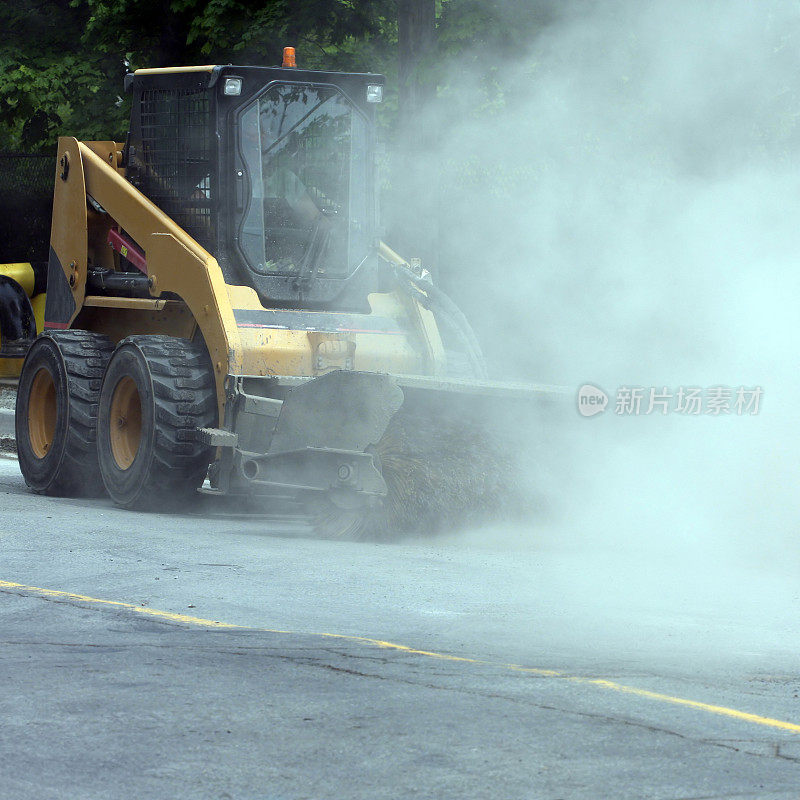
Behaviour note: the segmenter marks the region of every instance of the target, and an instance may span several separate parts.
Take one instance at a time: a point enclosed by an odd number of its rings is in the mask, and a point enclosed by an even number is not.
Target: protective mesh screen
[[[12,153],[0,153],[0,263],[20,261],[44,262],[48,260],[55,166],[55,156]]]
[[[209,91],[202,89],[180,90],[153,89],[143,91],[141,97],[141,148],[140,159],[143,168],[130,176],[132,182],[151,200],[204,247],[213,250],[210,124]]]

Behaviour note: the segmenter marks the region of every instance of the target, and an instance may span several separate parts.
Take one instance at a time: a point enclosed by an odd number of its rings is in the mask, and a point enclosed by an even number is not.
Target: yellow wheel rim
[[[121,379],[115,387],[110,406],[110,440],[112,453],[117,466],[122,470],[126,470],[132,465],[140,446],[142,422],[141,401],[137,387],[133,379],[126,376]]]
[[[28,432],[32,449],[36,458],[43,459],[48,453],[54,440],[57,418],[57,405],[56,390],[53,378],[49,370],[43,367],[35,374],[31,387],[28,408]]]

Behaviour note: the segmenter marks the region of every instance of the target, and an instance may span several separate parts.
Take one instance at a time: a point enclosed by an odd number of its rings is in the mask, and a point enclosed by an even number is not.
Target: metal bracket
[[[214,447],[220,447],[235,448],[238,444],[238,435],[235,433],[216,428],[199,428],[200,439],[202,443]]]
[[[307,448],[302,450],[273,454],[260,454],[237,451],[240,473],[252,491],[259,484],[264,487],[318,491],[327,491],[331,489],[345,489],[366,495],[382,497],[387,494],[387,486],[370,453],[336,450],[321,448]]]

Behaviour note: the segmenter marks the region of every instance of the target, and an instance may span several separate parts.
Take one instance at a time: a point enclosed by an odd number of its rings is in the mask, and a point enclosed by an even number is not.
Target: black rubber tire
[[[98,462],[96,444],[96,430],[99,394],[106,365],[113,351],[113,345],[105,335],[80,330],[46,331],[36,339],[27,353],[19,379],[15,420],[15,431],[20,468],[27,485],[35,492],[59,496],[98,496],[104,493]],[[37,375],[43,369],[50,375],[55,395],[55,425],[48,448],[43,456],[37,455],[31,440],[29,418],[32,386]]]
[[[217,408],[214,378],[206,348],[186,340],[165,336],[131,336],[120,342],[108,365],[100,394],[98,424],[98,451],[101,475],[108,493],[118,505],[139,510],[174,510],[191,498],[204,479],[214,450],[200,443],[198,428],[216,426]],[[125,378],[130,378],[135,385],[140,405],[140,434],[138,448],[129,466],[121,469],[112,447],[112,403],[115,392]]]

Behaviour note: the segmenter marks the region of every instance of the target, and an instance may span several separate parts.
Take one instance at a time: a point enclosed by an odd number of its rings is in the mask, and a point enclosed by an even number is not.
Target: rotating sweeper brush
[[[431,534],[442,530],[482,524],[493,520],[517,517],[525,498],[516,482],[517,467],[508,444],[490,436],[483,426],[477,427],[465,419],[453,419],[451,411],[446,414],[427,406],[415,409],[412,402],[403,407],[391,420],[385,433],[371,451],[386,484],[386,494],[375,504],[349,507],[329,494],[318,497],[312,504],[312,521],[319,535],[352,539],[387,539],[406,534]]]
[[[43,333],[29,326],[11,343],[3,327],[3,346],[26,356],[20,377],[16,429],[20,466],[30,488],[55,495],[101,490],[125,508],[154,509],[193,497],[208,474],[213,494],[291,498],[303,502],[321,535],[378,538],[484,519],[516,503],[514,449],[492,433],[498,418],[519,425],[518,409],[561,396],[550,388],[489,383],[476,337],[459,310],[426,276],[377,239],[374,194],[374,111],[384,89],[379,75],[301,71],[288,64],[279,68],[217,66],[140,70],[127,77],[126,88],[133,93],[130,129],[125,143],[59,140]]]

